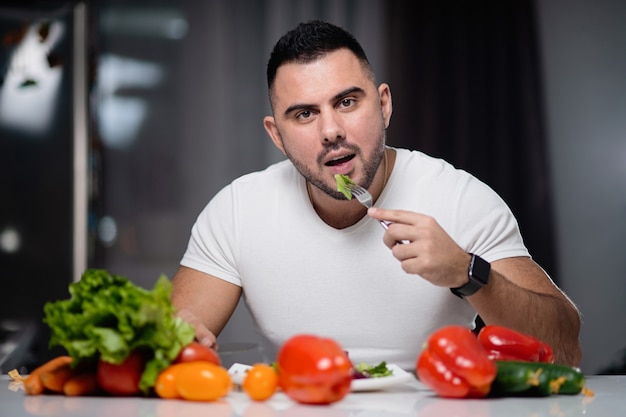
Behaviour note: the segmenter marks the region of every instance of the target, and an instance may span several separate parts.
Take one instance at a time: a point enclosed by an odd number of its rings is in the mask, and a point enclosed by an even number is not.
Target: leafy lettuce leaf
[[[374,378],[390,376],[394,373],[387,367],[386,360],[376,365],[372,365],[367,363],[360,363],[354,366],[357,372],[358,372],[367,378]]]
[[[342,193],[343,193],[347,200],[352,200],[352,193],[349,186],[351,184],[355,184],[348,175],[336,174],[335,178],[337,186],[337,190]]]
[[[61,345],[76,362],[84,360],[101,360],[119,365],[133,350],[141,350],[147,356],[147,364],[140,383],[141,389],[145,392],[154,385],[159,372],[168,366],[176,357],[182,348],[194,339],[194,328],[175,315],[175,309],[171,302],[171,283],[164,274],[159,278],[151,291],[136,286],[125,277],[111,274],[104,270],[90,269],[83,274],[80,281],[69,284],[70,299],[47,303],[44,307],[44,321],[51,329],[50,347]]]

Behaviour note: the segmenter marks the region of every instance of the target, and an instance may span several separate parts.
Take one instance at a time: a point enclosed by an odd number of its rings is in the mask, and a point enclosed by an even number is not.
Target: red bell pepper
[[[478,340],[487,352],[491,360],[509,360],[533,362],[540,362],[553,363],[555,358],[551,346],[544,342],[536,338],[505,327],[494,325],[487,325],[481,329],[478,335]]]
[[[441,396],[451,398],[477,398],[486,396],[490,390],[490,386],[496,375],[497,369],[495,363],[489,359],[486,352],[470,330],[461,326],[453,325],[444,327],[434,332],[429,338],[424,349],[418,357],[416,365],[416,373],[420,381]]]
[[[341,400],[350,390],[353,377],[352,364],[346,353],[340,345],[332,339],[306,334],[301,334],[292,337],[282,345],[277,355],[278,377],[278,383],[283,392],[292,399],[300,403],[309,404],[329,404]]]

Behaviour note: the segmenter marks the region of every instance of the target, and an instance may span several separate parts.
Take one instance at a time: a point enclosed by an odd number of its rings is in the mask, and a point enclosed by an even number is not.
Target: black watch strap
[[[468,275],[469,281],[462,286],[455,288],[450,288],[452,293],[461,298],[472,295],[480,289],[484,287],[488,284],[490,271],[490,263],[486,261],[477,255],[470,253],[471,257],[470,265],[468,271]]]

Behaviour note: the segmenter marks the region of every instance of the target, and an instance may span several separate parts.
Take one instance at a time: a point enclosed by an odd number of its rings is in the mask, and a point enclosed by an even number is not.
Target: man
[[[578,366],[582,355],[578,341],[580,320],[578,310],[533,260],[524,246],[516,222],[508,207],[490,188],[467,173],[417,151],[386,147],[384,135],[392,114],[391,88],[385,83],[378,85],[361,45],[345,30],[325,22],[313,21],[296,26],[276,43],[268,64],[267,77],[273,116],[264,117],[264,126],[272,141],[289,159],[240,178],[221,190],[201,213],[193,227],[189,245],[173,281],[173,301],[180,315],[195,326],[197,339],[212,346],[234,310],[242,293],[265,342],[266,359],[272,361],[277,348],[291,335],[309,332],[337,340],[355,362],[377,363],[384,360],[411,370],[428,334],[445,325],[460,324],[473,329],[477,312],[486,323],[503,325],[537,337],[552,345],[558,362]],[[347,200],[337,189],[335,174],[343,174],[370,191],[378,208],[368,210],[355,199]],[[379,219],[390,223],[387,231],[380,227]]]

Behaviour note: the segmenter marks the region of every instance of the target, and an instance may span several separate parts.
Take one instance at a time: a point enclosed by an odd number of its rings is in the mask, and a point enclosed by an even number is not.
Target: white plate
[[[391,376],[372,378],[367,378],[353,379],[351,385],[351,391],[355,392],[362,391],[371,391],[382,390],[389,387],[408,382],[412,379],[412,375],[401,368],[394,364],[387,364],[387,366],[392,372]],[[235,363],[230,368],[228,371],[234,384],[242,385],[246,371],[251,367],[245,364]]]
[[[351,386],[351,391],[355,392],[360,391],[372,391],[381,390],[389,387],[408,382],[412,379],[412,375],[401,368],[394,364],[387,364],[387,366],[392,372],[391,376],[372,378],[367,378],[353,379]]]
[[[229,368],[228,372],[231,377],[233,383],[238,385],[242,385],[246,372],[252,367],[249,365],[239,363],[235,363]]]

